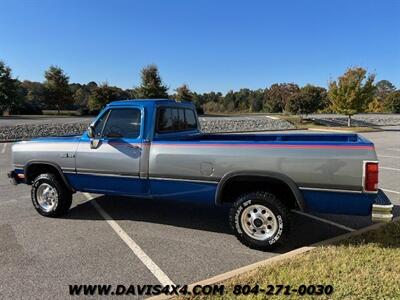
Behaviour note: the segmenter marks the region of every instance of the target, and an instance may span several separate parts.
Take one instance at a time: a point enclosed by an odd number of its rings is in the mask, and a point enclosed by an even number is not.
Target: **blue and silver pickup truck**
[[[78,191],[114,195],[171,200],[198,201],[211,201],[218,205],[231,204],[229,220],[234,233],[243,244],[256,249],[269,250],[289,237],[291,210],[309,211],[338,214],[371,215],[374,221],[387,221],[392,219],[392,204],[378,188],[378,162],[373,143],[356,134],[304,134],[298,133],[276,134],[205,134],[201,132],[194,106],[190,103],[167,100],[129,100],[113,102],[107,105],[82,136],[38,138],[17,143],[12,147],[13,169],[8,175],[15,184],[22,183],[32,185],[31,194],[34,207],[43,216],[54,217],[66,214],[71,205],[72,194]]]

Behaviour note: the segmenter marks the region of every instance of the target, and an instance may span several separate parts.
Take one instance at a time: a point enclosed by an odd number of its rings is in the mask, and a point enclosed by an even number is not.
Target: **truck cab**
[[[101,193],[135,196],[145,196],[150,193],[148,177],[150,143],[161,134],[166,138],[178,135],[182,137],[189,135],[200,134],[195,108],[192,104],[166,100],[133,101],[126,101],[114,102],[106,106],[95,121],[90,125],[88,131],[81,137],[76,149],[75,170],[67,175],[73,185],[78,190]]]

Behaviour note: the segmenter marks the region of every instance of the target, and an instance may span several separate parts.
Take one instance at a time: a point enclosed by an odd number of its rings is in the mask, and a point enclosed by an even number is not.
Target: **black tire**
[[[271,250],[278,246],[283,244],[287,240],[291,226],[291,222],[290,213],[287,207],[273,194],[261,191],[244,194],[236,200],[231,208],[229,216],[230,225],[238,240],[243,244],[253,249],[265,251]],[[275,230],[271,230],[271,233],[267,233],[266,238],[262,240],[255,238],[246,232],[246,229],[253,228],[252,230],[261,230],[261,227],[257,228],[254,224],[256,216],[246,222],[249,226],[243,223],[242,219],[250,218],[249,208],[260,206],[266,207],[270,211],[266,214],[272,213],[273,215],[267,219],[271,220],[275,221],[268,221],[264,217],[262,226],[267,226],[268,222],[274,222],[274,227],[270,226]],[[267,213],[263,209],[262,213]],[[246,212],[246,216],[241,215]],[[267,231],[262,231],[260,233],[264,233]],[[270,238],[267,234],[271,234]],[[264,238],[262,234],[260,238]]]
[[[42,174],[35,178],[32,184],[31,192],[31,196],[32,202],[37,212],[43,216],[50,217],[58,217],[66,214],[68,211],[72,203],[72,193],[66,188],[64,184],[57,176],[53,174],[48,173],[46,174]],[[49,210],[45,210],[40,204],[38,196],[38,191],[42,185],[49,186],[56,190],[57,197],[56,204]]]

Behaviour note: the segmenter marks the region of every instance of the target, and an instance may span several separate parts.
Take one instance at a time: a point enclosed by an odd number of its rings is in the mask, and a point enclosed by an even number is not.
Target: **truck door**
[[[140,164],[142,153],[143,117],[144,110],[138,107],[121,107],[116,108],[110,108],[102,113],[94,125],[94,138],[90,139],[85,133],[79,144],[76,155],[76,180],[75,184],[78,190],[108,194],[129,195],[141,195],[145,193],[147,181],[140,178]]]

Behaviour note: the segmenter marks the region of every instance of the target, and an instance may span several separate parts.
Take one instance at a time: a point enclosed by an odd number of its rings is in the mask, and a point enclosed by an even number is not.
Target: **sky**
[[[131,88],[140,85],[140,70],[148,64],[157,64],[163,81],[172,90],[184,83],[197,92],[238,90],[242,88],[264,88],[278,82],[294,82],[302,86],[309,83],[327,87],[328,81],[338,78],[348,67],[359,66],[377,74],[377,80],[388,79],[400,89],[400,0],[306,0],[280,1],[254,0],[250,1],[220,0],[149,0],[137,1],[108,0],[0,0],[0,59],[12,68],[14,76],[22,80],[43,81],[44,71],[51,65],[61,66],[70,78],[70,82],[86,83],[90,81],[105,82],[125,88]]]

